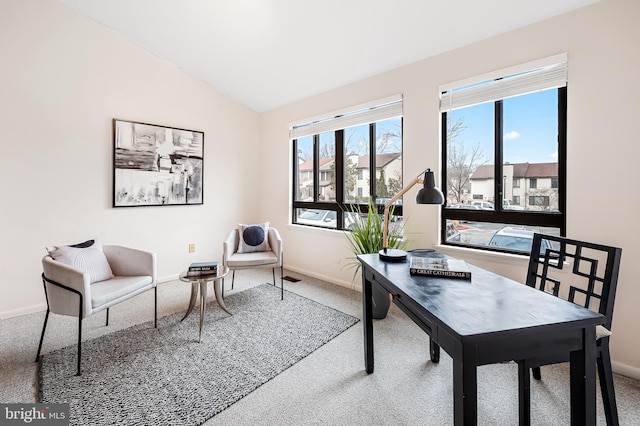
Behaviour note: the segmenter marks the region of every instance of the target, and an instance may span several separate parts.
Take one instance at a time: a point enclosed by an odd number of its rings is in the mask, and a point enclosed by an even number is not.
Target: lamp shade
[[[444,204],[444,196],[440,189],[435,186],[435,180],[434,173],[429,169],[427,169],[424,176],[423,184],[423,188],[420,189],[416,195],[416,204]]]

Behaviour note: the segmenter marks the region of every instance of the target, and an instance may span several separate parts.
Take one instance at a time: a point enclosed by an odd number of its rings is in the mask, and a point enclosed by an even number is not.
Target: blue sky
[[[557,161],[557,90],[553,89],[504,100],[504,120],[503,124],[504,146],[504,161],[515,163],[527,162],[534,163],[553,162]],[[478,142],[489,163],[493,163],[493,131],[494,103],[486,103],[453,111],[452,116],[453,123],[462,116],[466,128],[457,138],[467,146],[473,146]]]
[[[544,163],[557,161],[557,88],[526,95],[505,99],[503,103],[504,109],[503,135],[504,139],[504,161],[512,163]],[[452,124],[459,118],[463,119],[465,128],[457,138],[470,148],[479,142],[484,155],[485,163],[492,164],[494,159],[494,141],[493,130],[494,103],[487,103],[455,110],[451,114]],[[368,154],[368,124],[345,129],[345,142],[360,155]],[[391,119],[377,123],[378,135],[386,131],[399,132],[399,119]],[[310,154],[312,137],[299,139],[299,147]],[[333,133],[321,134],[321,144],[328,143],[333,144]],[[384,152],[396,151],[395,147],[401,144],[397,142]],[[351,143],[347,140],[351,137]]]

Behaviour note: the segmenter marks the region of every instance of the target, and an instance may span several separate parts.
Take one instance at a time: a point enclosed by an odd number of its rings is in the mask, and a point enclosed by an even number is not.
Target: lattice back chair
[[[614,389],[609,347],[616,290],[622,249],[614,247],[536,233],[534,235],[526,282],[528,286],[544,291],[600,313],[606,318],[605,325],[596,327],[597,367],[606,419],[608,425],[618,425],[618,417]],[[532,368],[534,379],[541,380],[540,366],[568,361],[568,357],[564,359],[527,360],[520,362],[520,403],[529,405],[529,369]],[[543,243],[552,247],[540,252]]]

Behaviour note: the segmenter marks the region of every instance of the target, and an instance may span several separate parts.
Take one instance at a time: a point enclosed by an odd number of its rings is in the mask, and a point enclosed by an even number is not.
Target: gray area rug
[[[199,312],[197,306],[188,318],[181,322],[184,311],[158,319],[158,330],[149,322],[85,342],[82,347],[82,376],[76,376],[76,345],[43,354],[39,371],[39,403],[70,403],[70,424],[85,425],[113,424],[132,425],[199,425],[228,407],[358,322],[356,318],[287,291],[280,301],[280,289],[267,283],[245,291],[227,296],[224,303],[234,315],[230,316],[220,309],[210,294],[203,330],[202,342],[198,343]]]

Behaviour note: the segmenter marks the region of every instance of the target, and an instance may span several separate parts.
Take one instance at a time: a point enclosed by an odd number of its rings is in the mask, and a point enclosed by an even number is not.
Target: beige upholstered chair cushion
[[[231,268],[244,267],[274,265],[278,264],[278,258],[273,252],[269,251],[267,252],[239,253],[232,254],[227,260],[227,266]]]
[[[608,337],[612,335],[612,332],[610,331],[606,328],[603,326],[599,325],[597,326],[596,327],[596,339],[600,339],[606,337]]]
[[[91,302],[93,310],[98,310],[104,305],[108,304],[113,305],[132,297],[152,287],[152,276],[144,276],[122,277],[116,276],[110,280],[92,284],[91,289]]]

